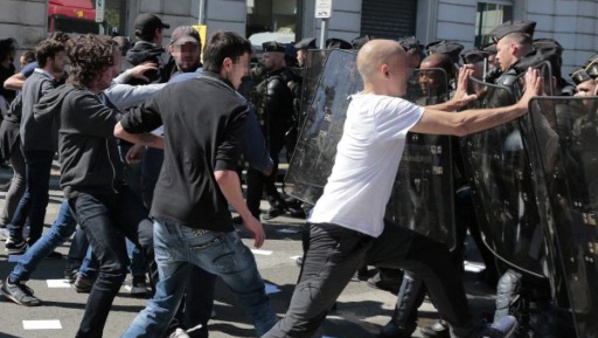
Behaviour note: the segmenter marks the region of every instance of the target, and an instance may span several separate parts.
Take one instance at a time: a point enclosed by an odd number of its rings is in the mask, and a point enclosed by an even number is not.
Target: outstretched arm
[[[468,110],[457,113],[449,113],[433,109],[426,107],[423,115],[419,122],[412,127],[410,131],[420,133],[464,136],[500,125],[510,121],[527,113],[529,102],[532,97],[542,95],[543,89],[543,79],[538,75],[538,71],[534,69],[529,69],[525,76],[526,82],[526,89],[521,99],[515,104],[510,106],[488,109],[478,109]]]

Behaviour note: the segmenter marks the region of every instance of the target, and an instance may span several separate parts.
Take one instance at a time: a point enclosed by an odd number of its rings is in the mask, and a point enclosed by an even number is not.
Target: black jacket
[[[144,75],[149,79],[149,83],[167,83],[171,76],[176,69],[176,65],[173,58],[161,47],[153,43],[142,41],[138,41],[126,54],[126,61],[130,63],[131,65],[136,66],[146,62],[155,62],[158,66],[158,70],[145,71]],[[126,84],[135,85],[148,84],[148,82],[138,79],[132,79]]]
[[[258,118],[263,128],[264,134],[270,143],[274,143],[283,142],[285,132],[292,123],[294,110],[293,103],[293,95],[286,82],[283,76],[284,68],[273,72],[268,73],[266,79],[256,87],[253,100],[258,110]]]
[[[233,90],[232,85],[215,74],[205,71],[201,77],[168,86],[143,105],[128,112],[121,121],[123,128],[129,133],[138,133],[149,132],[163,124],[165,143],[164,160],[158,181],[155,188],[150,215],[156,219],[190,227],[220,231],[230,231],[234,229],[227,202],[214,177],[215,170],[235,170],[240,156],[240,143],[244,136],[248,109],[245,100]]]
[[[119,188],[123,185],[122,163],[119,158],[116,139],[113,135],[114,127],[121,116],[118,111],[106,105],[99,96],[86,89],[80,89],[67,84],[58,88],[41,100],[34,108],[35,120],[42,121],[53,118],[58,118],[59,124],[59,152],[61,164],[61,178],[60,183],[67,198],[71,198],[77,196],[79,192],[112,192],[117,193]]]

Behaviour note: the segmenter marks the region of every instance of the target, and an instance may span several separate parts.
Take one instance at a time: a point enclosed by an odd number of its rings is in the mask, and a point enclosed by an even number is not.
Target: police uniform
[[[272,174],[268,177],[264,177],[262,173],[248,168],[248,180],[247,203],[250,210],[255,216],[259,216],[259,206],[263,191],[272,208],[263,218],[268,219],[281,215],[286,211],[285,202],[275,186],[279,162],[278,157],[285,143],[285,134],[292,123],[293,107],[293,96],[285,80],[285,67],[271,72],[267,72],[263,81],[256,86],[251,96],[253,102],[257,109],[259,122],[265,137],[270,156],[274,163]],[[268,42],[263,44],[264,52],[272,52],[285,53],[285,45],[277,42]]]

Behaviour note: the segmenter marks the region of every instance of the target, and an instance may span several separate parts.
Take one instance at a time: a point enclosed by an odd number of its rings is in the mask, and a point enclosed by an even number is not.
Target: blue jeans
[[[93,280],[97,277],[98,271],[98,261],[91,248],[91,246],[88,246],[86,253],[83,259],[78,272],[78,276],[84,277],[89,280]]]
[[[149,261],[153,263],[152,223],[147,217],[147,211],[139,200],[127,186],[123,186],[118,193],[108,192],[82,192],[76,197],[69,199],[69,205],[74,212],[88,238],[93,252],[98,260],[100,267],[98,276],[90,293],[82,320],[76,337],[94,338],[101,337],[114,298],[118,292],[126,276],[128,260],[125,241],[125,236],[141,247],[147,255]]]
[[[130,262],[129,269],[132,276],[136,277],[141,276],[145,276],[147,269],[147,263],[145,257],[141,251],[134,243],[127,239],[126,241],[127,251]]]
[[[71,268],[75,268],[80,269],[89,247],[89,242],[85,233],[80,227],[75,232],[68,254],[68,266]]]
[[[254,324],[257,336],[261,336],[273,326],[277,320],[265,291],[265,285],[259,273],[252,253],[243,243],[236,232],[215,232],[195,229],[175,224],[156,221],[154,225],[154,247],[156,261],[158,265],[159,281],[156,286],[156,293],[147,306],[134,320],[122,337],[162,337],[180,304],[185,288],[181,287],[188,278],[190,264],[195,264],[208,272],[219,276],[237,297]]]
[[[65,241],[69,239],[71,235],[75,232],[77,223],[72,214],[69,208],[68,202],[64,201],[61,205],[58,215],[49,232],[46,233],[31,247],[25,252],[24,256],[15,267],[9,277],[9,282],[14,283],[29,280],[30,274],[35,270],[37,266],[44,258]]]
[[[32,245],[41,237],[47,205],[49,200],[49,183],[52,161],[54,154],[52,151],[24,151],[26,170],[26,190],[18,205],[12,220],[8,226],[10,233],[10,238],[18,240],[22,240],[22,231],[26,221],[28,220],[30,226],[29,245]]]

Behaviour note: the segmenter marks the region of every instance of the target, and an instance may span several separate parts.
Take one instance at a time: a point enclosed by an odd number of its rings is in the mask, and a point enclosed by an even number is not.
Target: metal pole
[[[326,44],[328,25],[328,20],[327,18],[323,18],[321,24],[321,31],[319,47],[321,49],[325,49],[326,47],[325,43]]]
[[[205,24],[205,0],[199,0],[199,7],[198,20],[198,24],[201,25]]]

